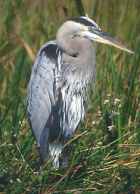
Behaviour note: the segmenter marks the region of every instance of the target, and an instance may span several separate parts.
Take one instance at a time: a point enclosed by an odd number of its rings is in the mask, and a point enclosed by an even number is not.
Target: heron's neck
[[[86,87],[93,79],[94,81],[95,75],[95,47],[94,47],[91,42],[91,45],[88,41],[88,44],[84,45],[78,50],[79,52],[77,56],[76,57],[72,57],[72,56],[64,52],[62,56],[63,64],[63,71],[65,76],[70,77],[70,81],[72,79],[75,83],[77,82],[82,83],[81,86]]]
[[[86,39],[76,39],[78,40],[68,42],[64,44],[62,44],[64,49],[63,59],[65,64],[66,63],[69,64],[75,68],[79,69],[80,71],[81,72],[86,73],[88,70],[91,71],[95,68],[95,46],[90,40]]]

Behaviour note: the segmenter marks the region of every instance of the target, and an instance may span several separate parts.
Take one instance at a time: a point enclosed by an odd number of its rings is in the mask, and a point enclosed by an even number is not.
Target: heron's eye
[[[72,39],[73,39],[79,36],[79,35],[75,33],[72,35]]]
[[[77,57],[78,55],[78,53],[75,53],[71,56],[73,57]]]

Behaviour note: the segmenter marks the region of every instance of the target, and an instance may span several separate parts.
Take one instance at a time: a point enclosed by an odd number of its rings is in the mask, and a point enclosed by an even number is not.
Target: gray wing
[[[30,124],[40,149],[41,154],[43,158],[47,156],[46,155],[48,151],[48,147],[49,129],[46,125],[48,121],[52,111],[52,108],[55,104],[55,89],[57,88],[54,88],[57,65],[57,56],[56,52],[57,50],[57,46],[54,41],[53,43],[52,41],[42,47],[39,52],[35,61],[35,63],[33,66],[31,76],[28,87],[27,100],[27,110]]]

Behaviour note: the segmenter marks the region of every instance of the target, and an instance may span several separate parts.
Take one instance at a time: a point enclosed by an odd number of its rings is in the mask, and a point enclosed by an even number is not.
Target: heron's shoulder
[[[47,49],[52,48],[53,48],[57,47],[56,41],[54,40],[50,41],[49,41],[42,45],[42,46],[39,51],[40,54],[43,50]]]
[[[46,55],[46,56],[50,58],[57,58],[57,54],[60,50],[55,40],[54,41],[50,41],[44,44],[40,49],[38,53],[39,57],[44,51]]]

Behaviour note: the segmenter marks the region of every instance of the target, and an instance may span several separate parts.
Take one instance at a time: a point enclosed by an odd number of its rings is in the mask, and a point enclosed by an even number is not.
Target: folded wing
[[[57,50],[58,50],[57,46],[54,41],[53,43],[52,41],[42,47],[39,52],[35,61],[35,63],[32,69],[31,77],[30,80],[28,88],[27,99],[27,105],[28,103],[27,109],[29,121],[33,132],[37,141],[37,143],[40,149],[40,153],[43,159],[44,158],[45,158],[48,153],[49,147],[48,149],[49,142],[48,144],[49,134],[49,124],[51,121],[52,110],[55,105],[56,101],[57,86],[56,85],[56,77],[58,72],[57,55]]]

